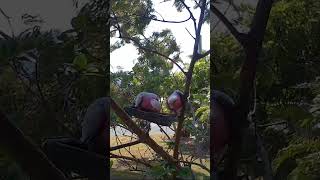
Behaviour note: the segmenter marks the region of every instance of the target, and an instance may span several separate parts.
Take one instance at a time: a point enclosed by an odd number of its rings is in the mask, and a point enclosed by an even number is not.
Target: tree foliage
[[[315,179],[320,177],[314,172],[320,168],[317,164],[316,158],[312,159],[320,151],[317,149],[318,139],[317,131],[318,129],[318,96],[319,58],[319,2],[312,1],[282,0],[276,2],[273,6],[268,23],[266,34],[261,55],[258,60],[256,82],[257,101],[256,118],[257,126],[262,128],[257,129],[258,133],[262,134],[270,157],[273,162],[275,179]],[[211,45],[215,51],[214,60],[214,67],[211,67],[214,73],[212,82],[216,88],[223,90],[236,99],[239,98],[237,92],[239,85],[239,71],[244,55],[241,48],[233,37],[227,33],[216,33],[211,35]],[[249,16],[243,20],[242,24],[246,24],[253,15],[251,10],[242,5],[241,11],[246,11]],[[282,121],[286,122],[281,124],[276,124]]]

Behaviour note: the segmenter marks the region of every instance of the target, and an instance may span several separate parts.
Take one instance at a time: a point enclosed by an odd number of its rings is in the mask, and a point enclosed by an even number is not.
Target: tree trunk
[[[249,112],[251,95],[253,91],[253,87],[256,73],[256,69],[257,61],[264,37],[270,12],[273,4],[273,0],[259,0],[249,33],[246,34],[238,32],[222,13],[216,8],[212,5],[211,11],[218,16],[230,31],[232,35],[236,38],[243,47],[246,54],[246,58],[242,66],[240,76],[240,80],[241,82],[239,92],[240,97],[236,107],[236,118],[232,124],[232,130],[231,141],[225,168],[225,175],[224,179],[236,179],[237,175],[237,168],[239,164],[243,134],[243,132],[247,130],[250,122],[248,122],[247,117]]]

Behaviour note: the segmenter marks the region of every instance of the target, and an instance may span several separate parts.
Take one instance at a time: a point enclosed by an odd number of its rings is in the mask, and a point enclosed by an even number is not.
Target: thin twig
[[[137,141],[130,142],[125,144],[117,145],[119,146],[110,147],[110,151],[112,151],[120,149],[126,147],[135,145],[141,143],[138,139]]]
[[[184,0],[180,0],[180,1],[184,6],[186,8],[190,15],[190,17],[193,21],[195,33],[197,31],[197,27],[196,20],[193,14],[190,9],[190,7],[186,4]]]
[[[151,165],[138,159],[130,157],[118,155],[110,153],[110,158],[124,159],[133,161],[144,165],[148,167],[151,167]]]
[[[190,164],[196,165],[204,169],[209,172],[210,172],[210,169],[203,165],[195,162],[184,161],[180,161],[180,162]]]
[[[173,59],[169,57],[168,56],[161,53],[155,50],[149,49],[144,47],[136,40],[132,38],[128,37],[122,37],[124,36],[118,38],[120,38],[127,39],[132,41],[141,49],[147,52],[150,52],[156,54],[165,58],[169,60],[177,66],[183,74],[187,74],[186,73],[183,69],[176,61],[176,60]]]
[[[214,31],[216,27],[220,24],[221,20],[222,19],[218,19],[218,22],[217,20],[216,24],[213,25],[212,29],[210,29],[210,32]],[[228,6],[224,11],[223,14],[225,16],[231,6],[230,2]]]
[[[149,19],[155,21],[167,23],[171,23],[175,24],[182,23],[186,22],[191,19],[191,17],[190,15],[187,19],[179,21],[167,20],[163,20],[165,19],[161,20],[156,18],[152,18],[143,16],[139,16],[145,19]]]
[[[126,37],[122,35],[121,28],[119,24],[119,22],[117,17],[113,11],[112,10],[115,19],[117,23],[117,28],[119,32],[119,37],[117,38],[126,39],[127,39],[133,42],[141,49],[145,51],[153,53],[163,57],[169,60],[173,63],[180,69],[183,74],[187,74],[186,73],[183,69],[176,61],[176,60],[173,59],[168,56],[161,53],[155,50],[152,50],[144,47],[135,39],[131,37]]]
[[[230,21],[226,18],[224,14],[219,11],[212,3],[211,5],[211,10],[224,24],[231,33],[237,40],[241,45],[245,46],[247,39],[247,34],[241,33],[234,27]]]
[[[195,38],[190,32],[187,28],[185,28],[191,37],[195,40]]]
[[[163,129],[160,125],[157,126],[160,128],[161,132],[163,132],[170,141],[171,138],[170,137]]]

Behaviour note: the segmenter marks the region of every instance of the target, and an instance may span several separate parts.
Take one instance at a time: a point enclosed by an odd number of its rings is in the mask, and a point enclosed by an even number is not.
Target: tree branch
[[[170,20],[165,20],[160,13],[158,13],[162,18],[162,20],[157,18],[152,18],[147,16],[143,16],[138,14],[126,14],[126,16],[118,16],[118,19],[126,19],[127,17],[134,16],[139,17],[145,19],[149,19],[155,21],[167,23],[171,23],[175,24],[182,23],[186,22],[192,18],[191,15],[187,18],[183,20],[178,21]],[[116,16],[114,12],[113,14],[115,16]]]
[[[213,49],[211,49],[202,54],[199,54],[196,59],[197,60],[201,59],[207,56],[212,52],[213,52]]]
[[[190,32],[187,28],[185,28],[191,37],[195,40],[196,39]]]
[[[224,24],[231,33],[237,40],[239,43],[245,47],[246,45],[247,39],[248,39],[246,34],[242,33],[239,32],[225,16],[225,15],[218,10],[213,4],[212,2],[211,4],[211,10]]]
[[[130,37],[128,37],[120,36],[119,38],[127,39],[132,41],[141,49],[147,52],[150,52],[156,54],[165,58],[169,60],[173,63],[179,68],[182,73],[186,75],[186,73],[183,69],[176,61],[176,60],[173,59],[155,50],[149,49],[144,47],[136,40]]]
[[[186,73],[180,65],[173,59],[155,50],[153,50],[143,47],[136,39],[129,37],[127,37],[122,35],[121,27],[120,27],[118,19],[114,12],[113,13],[114,17],[117,23],[117,28],[119,32],[119,38],[126,39],[127,39],[133,42],[141,49],[145,51],[153,53],[163,57],[169,60],[178,67],[183,74],[186,75]]]
[[[191,19],[191,17],[190,15],[187,19],[179,21],[167,20],[163,20],[165,19],[161,20],[156,18],[152,18],[144,16],[139,16],[145,19],[149,19],[155,21],[167,23],[174,23],[179,24],[177,23],[182,23],[186,22]],[[135,15],[138,16],[140,15]]]
[[[112,151],[116,150],[130,146],[131,146],[141,143],[139,140],[138,140],[131,142],[127,143],[112,147],[110,147],[110,151]]]
[[[159,127],[160,131],[164,133],[168,139],[168,140],[172,139],[170,137],[164,130],[160,125],[156,125]]]
[[[9,120],[4,113],[3,114],[0,109],[0,148],[7,154],[17,162],[22,168],[24,170],[30,175],[31,179],[40,180],[46,179],[49,180],[67,180],[66,178],[60,170],[56,168],[53,164],[40,149],[29,139],[13,124]]]
[[[139,137],[140,141],[148,145],[149,146],[158,154],[164,159],[168,161],[170,164],[175,165],[178,167],[176,168],[180,168],[180,165],[176,164],[177,161],[172,157],[160,146],[151,138],[134,123],[133,121],[124,110],[122,110],[116,102],[111,98],[110,97],[111,107],[115,113],[116,113],[132,132],[136,134]]]
[[[217,26],[218,26],[221,21],[221,19],[218,19],[218,20],[213,26],[211,30],[210,28],[210,32],[213,32]],[[228,6],[224,11],[223,14],[225,16],[231,6],[230,2]]]
[[[119,158],[128,160],[137,162],[138,163],[142,164],[148,167],[153,167],[151,165],[145,162],[135,158],[124,156],[122,156],[110,153],[110,158]]]
[[[180,162],[188,164],[191,164],[196,165],[209,172],[210,172],[210,169],[203,165],[195,162],[185,161],[178,161]]]
[[[132,107],[125,107],[124,110],[131,116],[148,121],[148,122],[152,122],[158,125],[167,126],[171,126],[172,123],[177,121],[176,115],[159,113],[149,112],[142,111],[136,108]]]
[[[186,104],[187,104],[190,93],[192,79],[193,69],[198,57],[198,51],[200,36],[201,28],[203,23],[204,15],[206,8],[206,0],[203,0],[199,3],[203,3],[201,5],[200,18],[199,16],[198,28],[195,21],[195,28],[196,36],[193,53],[192,59],[190,63],[189,69],[186,76],[186,82],[183,97],[183,103],[184,105],[181,111],[181,114],[178,121],[178,125],[176,131],[175,145],[174,148],[173,157],[178,160],[179,151],[180,141],[182,134],[182,129],[185,116]],[[188,10],[191,14],[191,12],[188,6],[182,1],[184,5]],[[174,177],[175,179],[175,174]]]
[[[189,5],[188,7],[184,0],[180,0],[180,1],[184,6],[186,8],[190,15],[190,17],[193,21],[195,33],[197,30],[196,20],[192,12],[191,11]]]
[[[273,2],[273,0],[259,0],[257,5],[255,14],[251,28],[248,34],[248,41],[243,44],[245,49],[246,57],[241,69],[240,76],[239,101],[235,107],[236,111],[236,117],[239,118],[235,121],[231,122],[231,141],[225,168],[225,179],[235,179],[237,175],[237,170],[239,162],[242,143],[243,133],[249,125],[247,118],[247,116],[250,110],[250,98],[253,91],[254,82],[256,74],[257,59],[260,51],[262,47],[262,43]]]

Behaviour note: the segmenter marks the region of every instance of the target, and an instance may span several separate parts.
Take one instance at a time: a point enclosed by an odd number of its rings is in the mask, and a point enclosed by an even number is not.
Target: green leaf
[[[86,69],[87,65],[87,58],[84,54],[80,54],[74,58],[73,63],[79,70],[82,70]]]
[[[198,108],[195,113],[195,115],[196,117],[200,117],[204,112],[209,110],[209,106],[204,106],[199,108]]]

